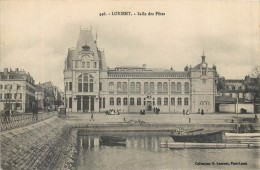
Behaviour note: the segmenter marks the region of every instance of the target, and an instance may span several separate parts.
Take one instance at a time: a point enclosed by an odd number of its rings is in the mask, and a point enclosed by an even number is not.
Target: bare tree
[[[256,76],[260,75],[260,64],[258,65],[257,65],[252,69],[251,74],[252,77],[258,77]]]

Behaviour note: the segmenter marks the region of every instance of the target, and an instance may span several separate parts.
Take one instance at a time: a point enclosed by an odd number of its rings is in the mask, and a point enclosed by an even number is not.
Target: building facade
[[[17,67],[14,72],[11,69],[5,68],[3,72],[0,72],[0,110],[2,111],[6,109],[9,109],[14,110],[18,112],[24,113],[25,112],[31,112],[33,108],[33,104],[35,101],[35,82],[33,78],[30,74],[25,72],[24,70],[19,70]]]
[[[147,68],[146,65],[132,67],[122,67],[110,68],[106,65],[106,61],[104,51],[98,48],[96,40],[94,40],[91,30],[80,30],[79,37],[75,48],[68,49],[68,53],[65,62],[64,76],[65,92],[67,111],[74,112],[103,112],[112,109],[118,110],[121,112],[139,112],[141,108],[149,112],[153,112],[155,108],[159,108],[161,112],[176,113],[185,111],[186,112],[196,113],[202,109],[206,112],[214,112],[215,108],[215,100],[217,77],[216,67],[209,67],[203,54],[202,59],[195,67],[190,67],[186,66],[183,71],[176,71],[171,68],[169,69]]]

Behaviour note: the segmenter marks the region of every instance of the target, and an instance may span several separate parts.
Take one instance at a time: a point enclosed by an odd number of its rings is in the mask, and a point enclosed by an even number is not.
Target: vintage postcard
[[[35,0],[11,1],[1,0],[0,6],[0,116],[1,170],[30,169],[76,169],[80,170],[139,169],[156,170],[167,169],[260,169],[260,134],[259,130],[260,102],[260,2],[255,0],[247,1],[220,0],[214,1],[205,0],[167,1],[146,0],[138,1],[133,0],[123,1],[119,0],[99,1],[67,0]]]

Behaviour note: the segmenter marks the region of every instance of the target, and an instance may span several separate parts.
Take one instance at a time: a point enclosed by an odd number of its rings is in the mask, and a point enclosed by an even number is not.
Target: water
[[[260,157],[258,149],[177,149],[173,150],[166,148],[160,148],[160,143],[165,141],[172,142],[172,138],[168,137],[169,133],[158,133],[138,132],[132,133],[128,132],[120,133],[105,133],[100,132],[96,133],[89,133],[79,137],[79,142],[80,148],[79,157],[77,163],[77,169],[82,170],[89,169],[108,170],[121,169],[125,170],[136,169],[148,170],[175,169],[239,169],[243,170],[248,169],[260,169],[259,163]],[[116,136],[126,138],[126,145],[115,145],[105,146],[100,144],[99,140],[100,136],[105,136],[103,135]],[[231,165],[231,161],[234,162],[246,163],[248,165]],[[216,165],[218,163],[229,163],[230,165]],[[211,165],[196,165],[201,163],[210,163]],[[212,165],[213,161],[215,165]]]

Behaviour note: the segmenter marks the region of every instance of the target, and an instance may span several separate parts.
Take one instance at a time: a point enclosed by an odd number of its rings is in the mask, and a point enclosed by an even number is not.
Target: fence
[[[1,121],[0,128],[1,128],[0,131],[10,130],[11,129],[20,127],[35,123],[41,121],[42,121],[51,117],[55,115],[55,112],[50,112],[48,113],[29,114],[24,114],[6,115],[1,115],[0,120]]]

